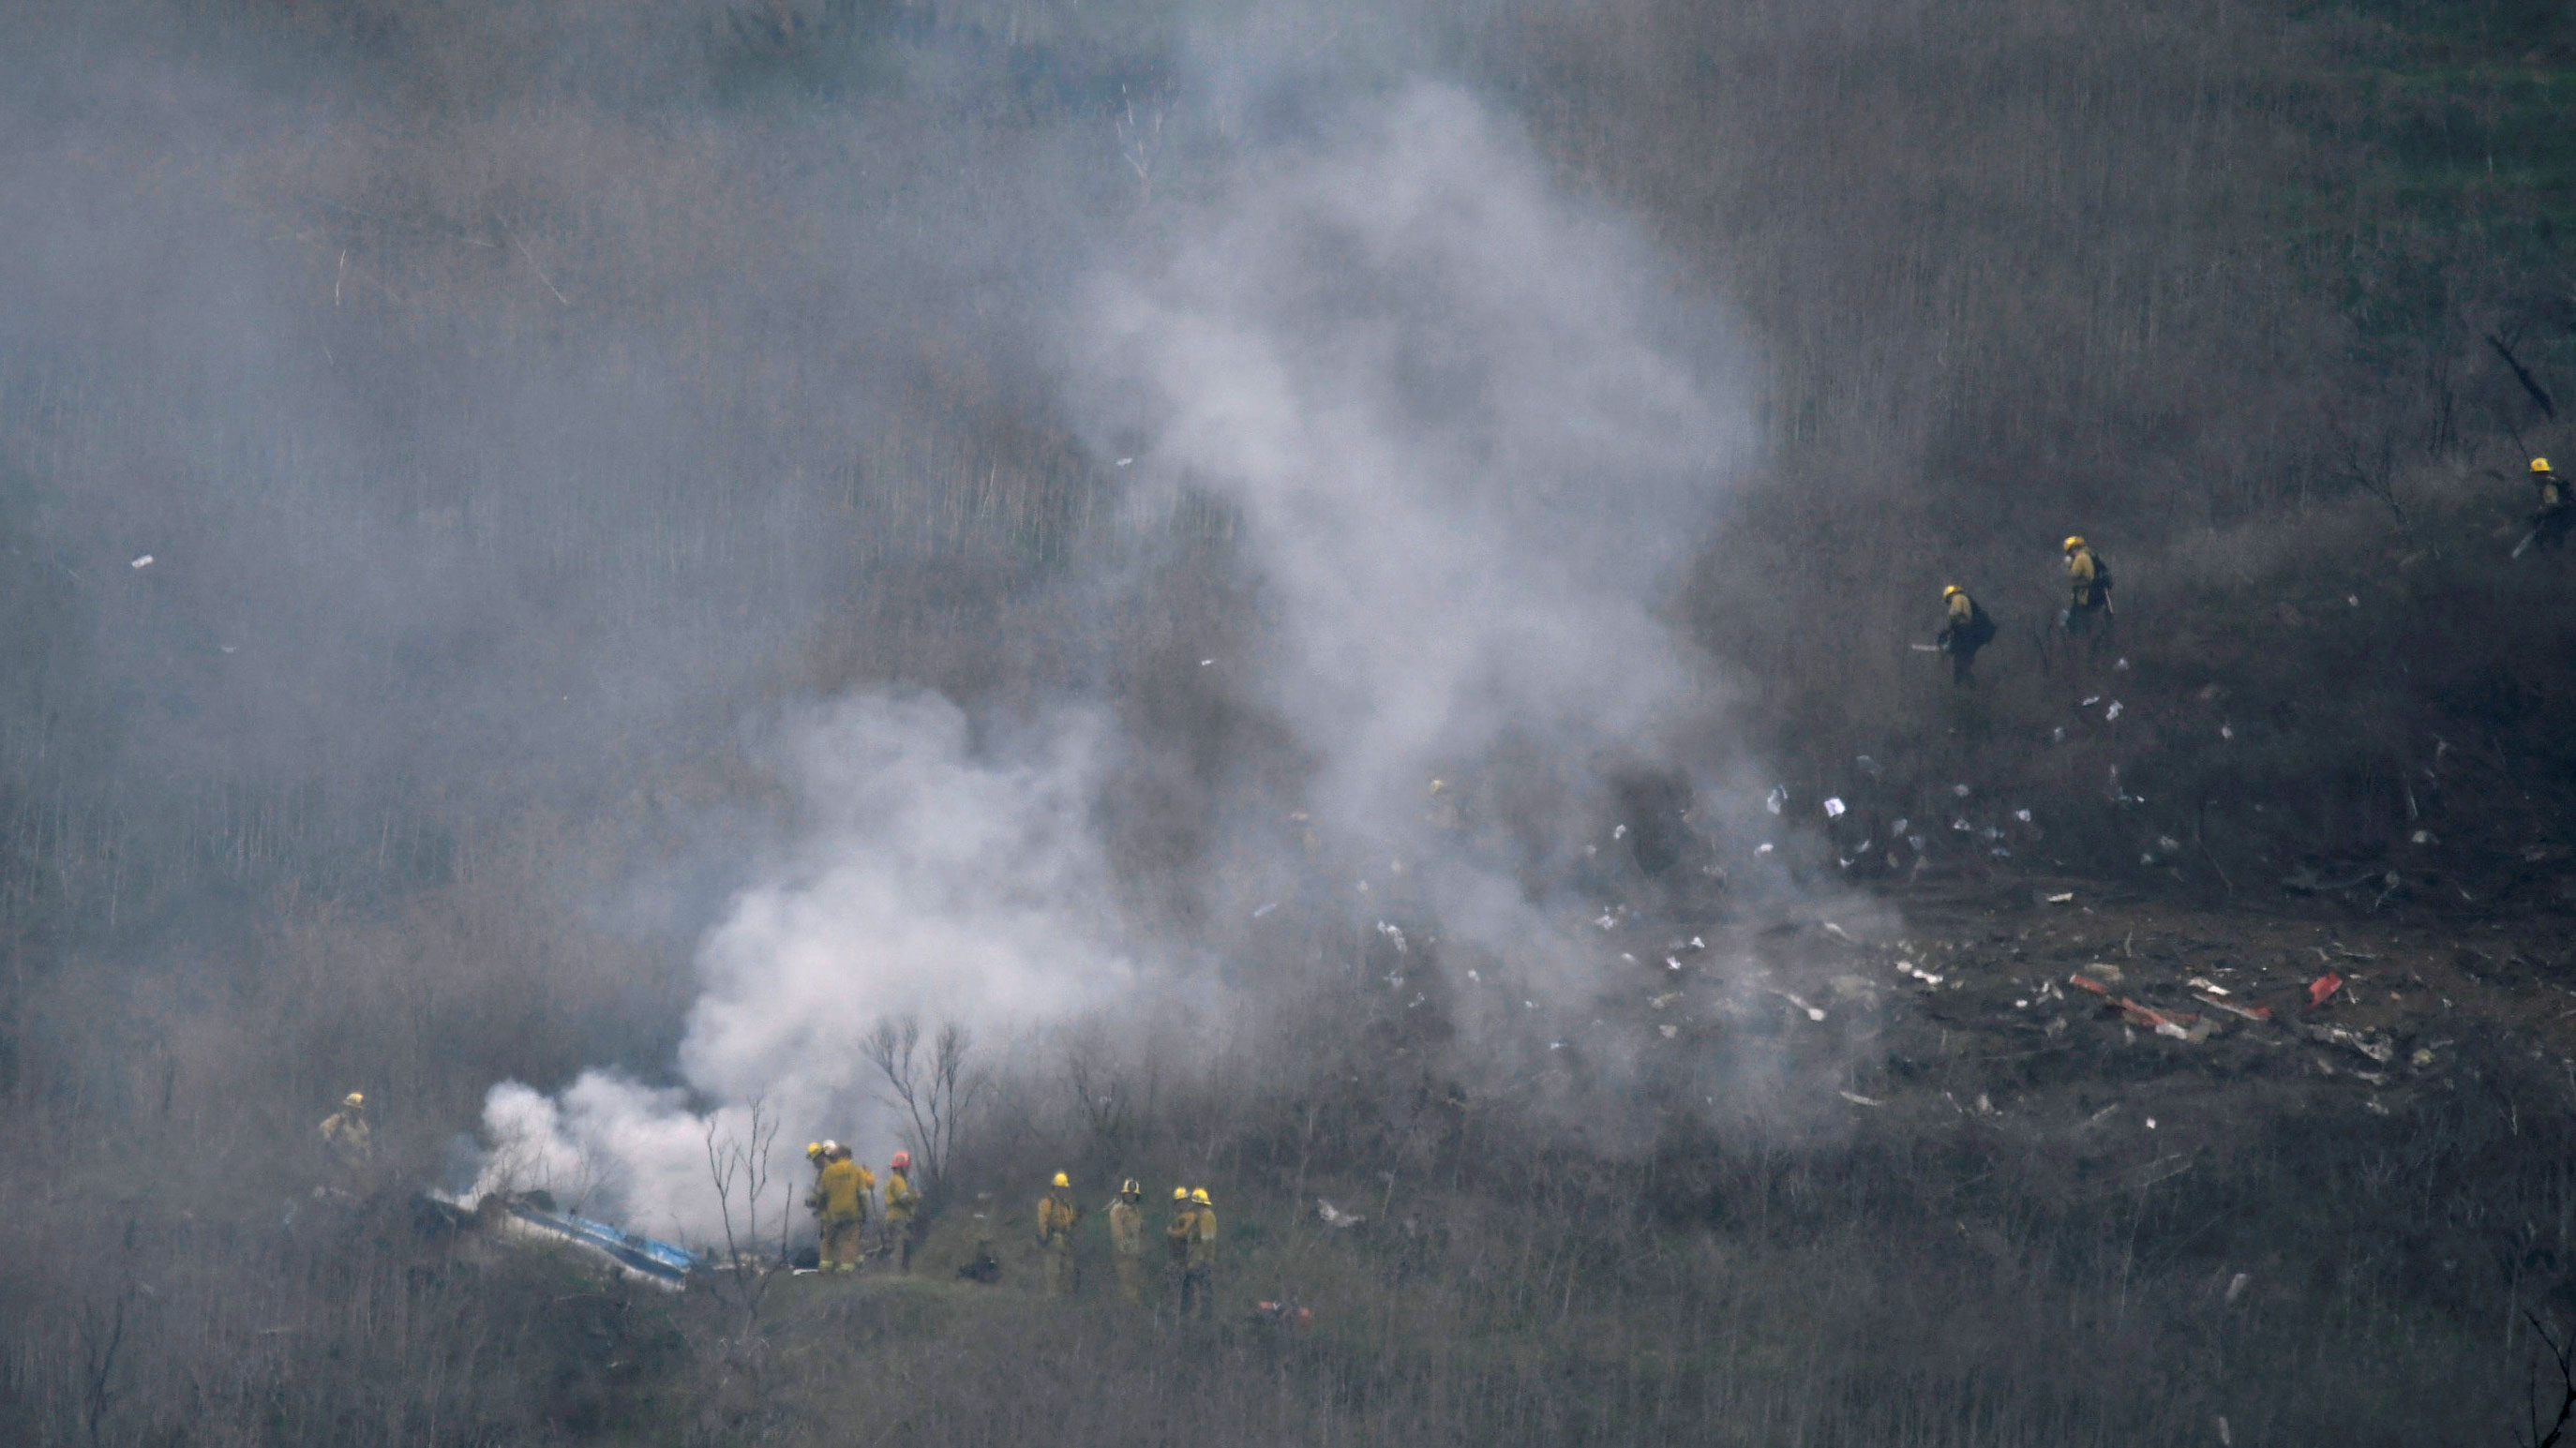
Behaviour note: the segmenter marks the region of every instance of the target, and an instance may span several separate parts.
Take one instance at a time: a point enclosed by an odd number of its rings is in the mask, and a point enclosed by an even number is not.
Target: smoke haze
[[[1718,717],[1722,694],[1664,614],[1751,443],[1725,327],[1617,217],[1559,195],[1511,128],[1457,86],[1419,79],[1334,96],[1330,122],[1241,139],[1166,182],[1189,200],[1141,212],[1122,244],[1063,300],[1067,333],[1027,344],[1064,359],[1063,405],[1121,472],[1130,528],[1194,496],[1230,510],[1256,602],[1244,657],[1205,660],[1214,688],[1278,725],[1304,763],[1302,785],[1285,800],[1252,783],[1250,760],[1219,765],[1220,832],[1285,846],[1278,818],[1302,809],[1336,864],[1261,857],[1249,871],[1184,863],[1220,918],[1245,923],[1281,879],[1359,871],[1308,904],[1325,910],[1373,871],[1504,991],[1578,1010],[1603,986],[1598,955],[1568,929],[1585,848],[1610,814],[1613,772],[1669,766],[1677,739]],[[859,696],[799,716],[783,769],[804,823],[698,946],[699,997],[677,1060],[690,1099],[733,1113],[756,1098],[784,1114],[791,1136],[842,1134],[881,1154],[893,1145],[856,1044],[878,1017],[902,1012],[965,1021],[989,1042],[1072,1021],[1113,1000],[1130,1019],[1204,969],[1196,943],[1119,914],[1101,794],[1121,745],[1101,703],[1075,691],[1051,702],[1037,725],[978,721],[939,695]],[[549,1107],[513,1083],[495,1089],[486,1119],[501,1161],[587,1182],[639,1222],[704,1233],[703,1130],[673,1096],[590,1076]],[[1480,1081],[1518,1070],[1549,1024],[1472,1008],[1455,1070]],[[1431,780],[1452,790],[1545,759],[1545,782],[1477,793],[1465,821],[1432,824]],[[1217,932],[1219,949],[1263,950],[1247,927]]]

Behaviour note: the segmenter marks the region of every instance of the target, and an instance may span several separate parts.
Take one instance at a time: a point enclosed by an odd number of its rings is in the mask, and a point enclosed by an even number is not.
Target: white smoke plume
[[[481,1186],[544,1187],[643,1229],[707,1242],[720,1230],[706,1152],[706,1132],[747,1142],[753,1101],[799,1136],[780,1140],[771,1168],[781,1182],[793,1181],[805,1133],[838,1135],[880,1162],[896,1143],[861,1041],[881,1017],[971,1021],[989,1037],[1075,1013],[1128,985],[1135,968],[1117,947],[1106,860],[1089,819],[1111,743],[1098,715],[1070,710],[1017,731],[979,739],[962,710],[934,694],[858,696],[788,720],[781,768],[805,813],[794,845],[736,898],[699,947],[701,987],[677,1061],[686,1089],[656,1089],[603,1073],[588,1073],[554,1099],[514,1082],[493,1088],[484,1121],[494,1149]]]
[[[1519,823],[1541,879],[1561,875],[1609,769],[1667,760],[1670,730],[1710,704],[1710,683],[1662,615],[1753,432],[1723,373],[1724,331],[1622,223],[1557,194],[1536,158],[1469,95],[1426,81],[1359,115],[1328,140],[1249,160],[1214,200],[1186,219],[1153,264],[1107,278],[1092,297],[1097,331],[1112,339],[1090,366],[1103,399],[1132,399],[1121,422],[1152,438],[1151,475],[1233,499],[1274,608],[1278,646],[1251,686],[1320,761],[1307,804],[1328,829],[1423,857],[1446,930],[1544,962],[1527,887],[1468,864],[1422,829],[1428,781],[1478,767],[1506,744],[1568,776],[1555,798]]]
[[[1465,93],[1423,82],[1350,108],[1340,131],[1242,156],[1199,201],[1094,279],[1074,309],[1071,403],[1100,433],[1145,436],[1137,490],[1202,489],[1233,501],[1267,594],[1268,652],[1239,671],[1251,701],[1283,720],[1316,762],[1307,804],[1336,837],[1412,858],[1443,930],[1513,964],[1515,979],[1554,1004],[1579,1004],[1601,981],[1550,899],[1611,770],[1670,760],[1673,731],[1707,712],[1712,686],[1662,615],[1752,434],[1723,373],[1724,335],[1619,220],[1556,194],[1538,160]],[[709,1124],[737,1132],[753,1099],[785,1115],[784,1177],[804,1134],[831,1120],[883,1151],[857,1036],[888,1011],[963,1018],[985,1035],[1077,1017],[1115,991],[1181,974],[1149,941],[1125,945],[1094,804],[1116,742],[1100,715],[1073,710],[1016,740],[982,741],[948,701],[920,695],[847,701],[799,724],[789,772],[810,819],[790,855],[738,897],[699,951],[703,988],[677,1061],[685,1091],[588,1076],[553,1100],[513,1083],[494,1089],[487,1115],[495,1172],[581,1184],[636,1226],[706,1237],[714,1217],[702,1142]],[[1517,826],[1538,852],[1508,865],[1482,861],[1425,825],[1423,791],[1435,772],[1481,768],[1507,749],[1563,776]]]

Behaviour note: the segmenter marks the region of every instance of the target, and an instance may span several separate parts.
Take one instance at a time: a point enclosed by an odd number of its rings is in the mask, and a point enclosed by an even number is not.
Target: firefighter
[[[365,1114],[363,1093],[352,1091],[344,1097],[338,1110],[320,1122],[319,1132],[334,1160],[343,1170],[353,1172],[368,1164],[372,1156],[372,1131]]]
[[[1167,1289],[1177,1291],[1178,1281],[1186,1276],[1187,1243],[1195,1229],[1195,1224],[1189,1189],[1183,1185],[1173,1188],[1173,1215],[1164,1232],[1168,1264]]]
[[[1045,1258],[1045,1290],[1048,1297],[1069,1297],[1075,1292],[1074,1229],[1081,1214],[1072,1197],[1068,1173],[1060,1171],[1054,1175],[1049,1193],[1040,1199],[1036,1211],[1037,1239]]]
[[[1184,1319],[1195,1315],[1204,1319],[1213,1317],[1213,1294],[1212,1277],[1218,1237],[1217,1220],[1207,1188],[1192,1189],[1190,1197],[1189,1229],[1185,1244],[1180,1312]]]
[[[2112,581],[2107,565],[2082,536],[2070,536],[2064,542],[2062,553],[2065,572],[2069,585],[2069,605],[2060,618],[2068,634],[2080,636],[2090,634],[2113,615],[2110,596]]]
[[[885,1187],[885,1228],[888,1239],[888,1250],[893,1255],[898,1273],[908,1273],[913,1247],[913,1238],[918,1196],[908,1180],[911,1162],[908,1151],[898,1150],[891,1159]]]
[[[1943,588],[1945,624],[1935,643],[1952,658],[1954,683],[1964,687],[1973,683],[1972,672],[1974,658],[1979,650],[1992,640],[1997,629],[1990,618],[1972,596],[1956,584]]]
[[[1129,1306],[1142,1306],[1142,1241],[1141,1186],[1134,1178],[1123,1181],[1118,1196],[1109,1206],[1106,1214],[1113,1255],[1113,1264],[1122,1301]]]
[[[2571,500],[2568,484],[2556,475],[2545,457],[2534,457],[2528,466],[2537,493],[2535,510],[2531,517],[2531,541],[2548,549],[2562,546],[2571,527],[2576,527],[2576,500]]]
[[[814,1188],[821,1230],[821,1269],[827,1272],[855,1273],[866,1217],[863,1173],[846,1145],[829,1144],[828,1159]]]
[[[828,1168],[836,1143],[827,1139],[820,1142],[809,1142],[804,1155],[816,1174],[803,1199],[809,1214],[815,1219],[819,1236],[824,1215],[823,1191],[821,1183],[822,1173]],[[828,1268],[828,1263],[818,1256],[818,1266]]]

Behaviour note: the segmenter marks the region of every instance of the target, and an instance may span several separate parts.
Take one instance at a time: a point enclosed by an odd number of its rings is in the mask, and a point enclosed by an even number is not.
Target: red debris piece
[[[2109,993],[2106,985],[2091,977],[2079,973],[2069,977],[2069,984],[2098,995],[2107,997]]]
[[[2321,1008],[2345,983],[2342,977],[2330,970],[2312,982],[2308,989],[2311,1010]]]

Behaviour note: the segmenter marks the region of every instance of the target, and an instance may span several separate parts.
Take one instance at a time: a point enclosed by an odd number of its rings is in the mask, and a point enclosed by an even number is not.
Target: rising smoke
[[[1598,949],[1575,937],[1587,858],[1620,773],[1665,768],[1722,713],[1723,691],[1663,616],[1753,436],[1724,325],[1619,218],[1561,194],[1507,124],[1456,87],[1420,80],[1314,107],[1266,139],[1238,85],[1221,129],[1240,138],[1140,221],[1060,311],[1071,324],[1044,349],[1062,360],[1065,405],[1103,453],[1132,452],[1131,516],[1157,516],[1186,494],[1232,509],[1260,604],[1254,649],[1220,675],[1240,706],[1277,721],[1308,763],[1300,797],[1244,807],[1310,817],[1321,852],[1287,864],[1323,906],[1396,886],[1500,995],[1463,1011],[1457,1074],[1481,1080],[1522,1069],[1560,1012],[1583,1012],[1603,984]],[[810,709],[791,720],[780,770],[802,802],[802,824],[699,945],[700,996],[668,1092],[594,1074],[552,1101],[514,1082],[494,1088],[486,1118],[497,1176],[577,1184],[641,1224],[703,1236],[712,1225],[702,1137],[739,1129],[753,1100],[785,1116],[780,1169],[809,1135],[841,1134],[881,1153],[895,1144],[856,1042],[878,1017],[908,1011],[967,1021],[987,1040],[1022,1038],[1116,1000],[1192,982],[1198,953],[1117,912],[1099,798],[1123,743],[1096,702],[1067,697],[1041,722],[974,718],[937,695],[868,695]],[[1212,871],[1199,883],[1224,919],[1252,922],[1266,888]],[[1433,810],[1432,780],[1465,800],[1465,817]],[[1224,827],[1276,840],[1276,819],[1240,818]]]

